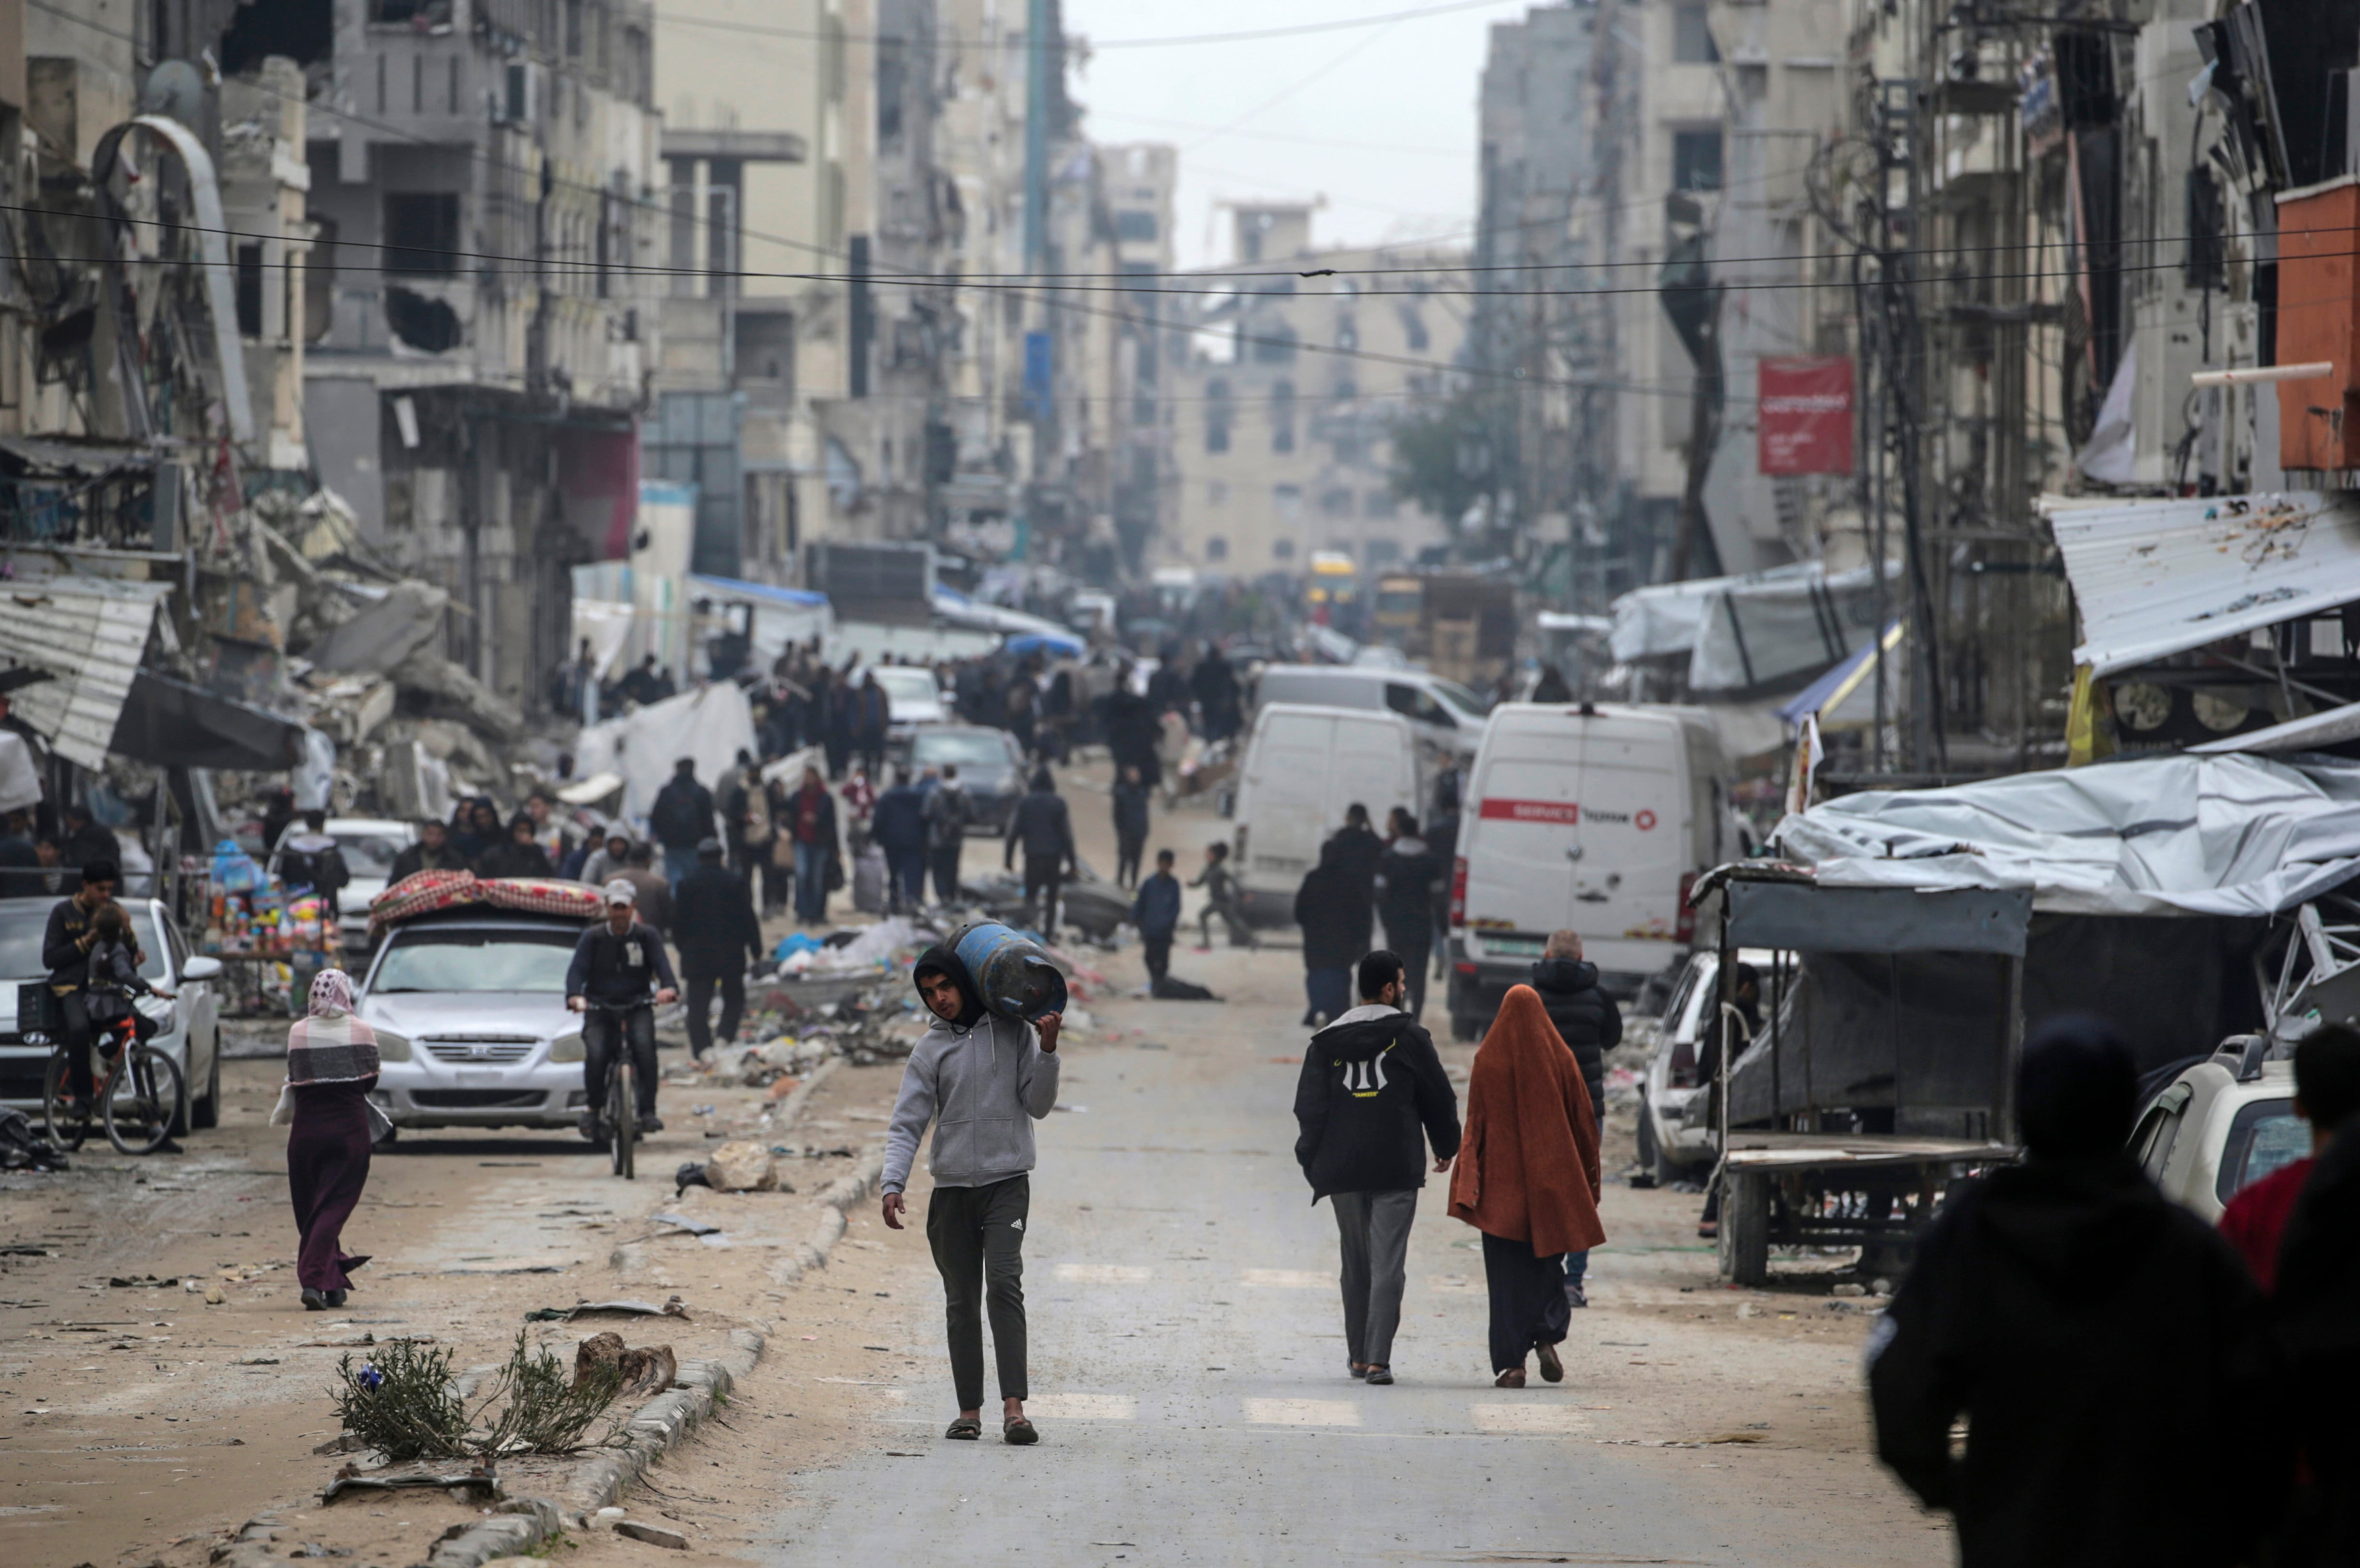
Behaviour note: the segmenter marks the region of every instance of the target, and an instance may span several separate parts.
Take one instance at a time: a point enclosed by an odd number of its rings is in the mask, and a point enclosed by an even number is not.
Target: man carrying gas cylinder
[[[913,965],[913,979],[933,1019],[909,1057],[889,1131],[882,1177],[882,1217],[889,1229],[903,1229],[904,1188],[927,1123],[935,1122],[925,1232],[945,1290],[948,1344],[960,1414],[944,1434],[952,1440],[978,1440],[983,1390],[983,1318],[988,1311],[1003,1402],[1003,1442],[1021,1446],[1040,1440],[1022,1404],[1028,1396],[1022,1247],[1029,1206],[1029,1172],[1036,1161],[1032,1122],[1047,1117],[1057,1100],[1059,1010],[1040,1011],[1032,1024],[992,1008],[959,953],[985,933],[1028,949],[1011,931],[984,926],[927,950]]]

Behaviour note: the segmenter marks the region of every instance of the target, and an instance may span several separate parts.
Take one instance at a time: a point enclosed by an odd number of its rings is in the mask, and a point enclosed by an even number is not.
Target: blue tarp
[[[1820,712],[1876,658],[1877,646],[1870,643],[1860,648],[1811,682],[1808,687],[1777,708],[1777,714],[1790,725],[1799,725],[1805,717]],[[1884,641],[1891,641],[1897,622],[1888,625]]]
[[[710,575],[693,575],[690,580],[692,583],[704,588],[799,608],[812,608],[828,605],[829,600],[825,594],[818,592]]]

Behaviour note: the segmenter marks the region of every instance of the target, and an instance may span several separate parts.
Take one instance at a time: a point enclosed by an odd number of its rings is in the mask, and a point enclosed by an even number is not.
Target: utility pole
[[[1023,205],[1025,259],[1028,271],[1038,277],[1047,270],[1047,166],[1051,105],[1050,75],[1054,58],[1051,40],[1053,0],[1028,0],[1027,44],[1027,102]]]

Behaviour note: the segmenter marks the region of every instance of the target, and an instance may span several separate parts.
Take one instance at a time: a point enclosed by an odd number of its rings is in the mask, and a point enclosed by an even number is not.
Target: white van
[[[1256,704],[1293,703],[1399,713],[1413,724],[1422,738],[1461,758],[1474,754],[1482,736],[1487,710],[1483,700],[1463,685],[1418,670],[1309,664],[1274,664],[1262,670],[1255,692]]]
[[[1452,881],[1449,1008],[1459,1039],[1476,1038],[1510,986],[1525,980],[1550,931],[1566,927],[1578,931],[1606,990],[1624,996],[1687,954],[1692,930],[1685,896],[1695,875],[1741,853],[1725,803],[1722,754],[1711,718],[1700,709],[1656,705],[1506,703],[1493,710],[1465,793]]]
[[[1258,924],[1292,922],[1295,898],[1304,876],[1317,863],[1321,845],[1341,827],[1349,804],[1363,803],[1380,833],[1393,806],[1422,811],[1423,795],[1418,738],[1409,721],[1394,713],[1292,703],[1265,704],[1257,714],[1239,776],[1234,805],[1233,871],[1246,918]]]

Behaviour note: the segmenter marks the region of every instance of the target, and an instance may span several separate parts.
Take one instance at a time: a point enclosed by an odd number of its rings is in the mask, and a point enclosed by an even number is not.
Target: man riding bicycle
[[[118,866],[112,860],[95,859],[83,866],[82,887],[52,908],[44,934],[42,957],[50,987],[59,999],[63,1017],[64,1042],[69,1053],[69,1082],[76,1108],[86,1108],[94,1091],[90,1051],[95,1034],[85,995],[91,980],[90,954],[101,939],[94,923],[98,911],[112,905],[119,876]],[[129,953],[135,966],[143,957],[134,938],[129,940]]]
[[[584,1135],[595,1142],[606,1137],[603,1113],[619,1032],[626,1034],[635,1077],[637,1123],[643,1133],[662,1130],[656,1114],[657,1068],[652,1003],[669,1004],[677,996],[677,983],[660,935],[636,919],[637,889],[632,882],[618,877],[606,885],[606,920],[588,928],[578,941],[566,980],[567,1007],[586,1015],[584,1025],[585,1106],[581,1119]]]

